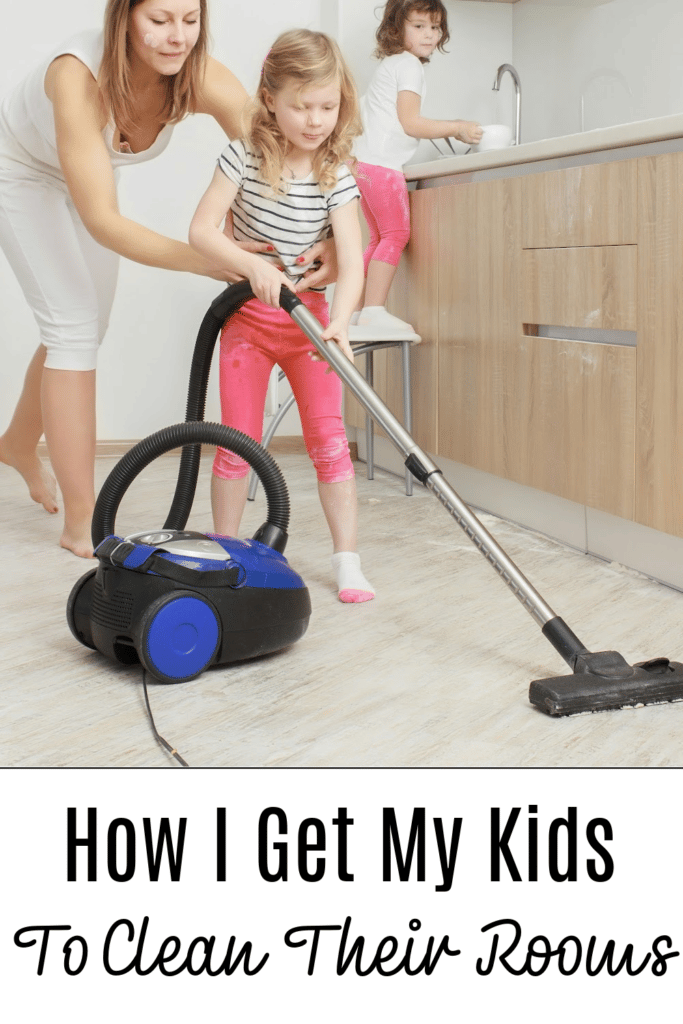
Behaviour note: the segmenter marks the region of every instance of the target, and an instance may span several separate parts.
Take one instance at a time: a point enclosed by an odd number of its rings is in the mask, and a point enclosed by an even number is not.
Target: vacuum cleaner
[[[202,636],[204,611],[193,605],[198,615],[187,632],[203,650],[204,665],[193,661],[184,675],[169,673],[164,659],[153,652],[163,651],[165,632],[179,629],[169,612],[169,626],[161,616],[155,631],[156,615],[166,607],[168,577],[158,572],[160,558],[166,563],[172,560],[173,544],[216,542],[229,555],[219,572],[225,572],[225,586],[239,595],[251,581],[238,541],[209,535],[191,538],[174,535],[167,541],[157,534],[172,530],[183,534],[196,488],[202,442],[231,447],[253,466],[263,483],[269,503],[269,519],[253,539],[261,556],[266,545],[282,554],[286,524],[269,520],[272,484],[261,460],[271,458],[260,445],[234,430],[226,441],[226,427],[202,423],[211,357],[216,338],[225,320],[253,295],[247,281],[228,287],[210,306],[200,328],[193,358],[185,422],[140,442],[115,468],[99,495],[93,520],[93,541],[101,565],[78,581],[69,600],[67,619],[76,639],[118,660],[142,661],[157,678],[173,682],[192,677],[210,665],[248,656],[249,644],[237,639],[234,648],[216,640],[216,651],[207,657],[206,652],[214,646],[214,634],[224,631],[228,604],[214,617],[219,625],[209,627],[208,640]],[[560,617],[553,611],[445,479],[441,470],[420,448],[334,342],[323,341],[321,324],[295,294],[283,287],[280,304],[396,446],[413,476],[434,494],[540,627],[543,634],[570,667],[573,674],[532,681],[529,691],[530,703],[551,717],[683,700],[683,664],[661,657],[630,665],[617,651],[590,652]],[[184,445],[172,508],[162,531],[119,538],[114,533],[114,515],[124,491],[137,473],[157,456],[179,445]],[[306,589],[285,573],[291,585],[283,588],[285,599],[278,608],[286,621],[285,604],[298,598],[299,604],[279,636],[287,644],[304,633],[311,610]],[[121,620],[101,622],[108,587],[113,594],[122,577],[125,583]],[[192,585],[177,580],[199,604],[208,595],[198,576]],[[257,601],[259,611],[254,610],[264,631],[271,630],[269,603]],[[147,575],[160,576],[151,586],[162,589],[144,598],[140,581]],[[111,567],[126,575],[106,578]],[[176,562],[189,557],[176,547]],[[268,570],[257,569],[264,581],[268,582]],[[119,621],[125,622],[127,632],[120,632]],[[258,648],[257,638],[252,638],[254,653]],[[246,626],[255,621],[246,615]],[[193,547],[192,562],[199,553]]]
[[[76,640],[121,664],[141,664],[158,682],[175,683],[193,679],[209,667],[273,653],[293,644],[305,634],[311,614],[309,590],[284,557],[290,509],[286,484],[273,458],[259,443],[235,429],[203,421],[210,364],[216,337],[227,317],[252,295],[242,290],[228,289],[215,300],[202,323],[195,347],[188,396],[186,422],[163,429],[138,443],[116,464],[99,493],[93,516],[92,539],[99,565],[76,581],[67,603],[67,622]],[[260,479],[267,498],[267,519],[251,539],[244,541],[211,533],[206,534],[185,530],[196,489],[202,443],[223,446],[245,459]],[[156,458],[182,445],[183,450],[174,500],[164,526],[121,537],[115,533],[115,519],[121,500],[136,477]]]

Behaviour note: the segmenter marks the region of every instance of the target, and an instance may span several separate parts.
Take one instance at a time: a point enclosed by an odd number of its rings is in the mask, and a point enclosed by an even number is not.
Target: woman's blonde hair
[[[404,27],[409,16],[414,12],[429,14],[433,20],[439,19],[441,34],[437,49],[443,52],[450,37],[448,26],[446,8],[441,0],[388,0],[383,11],[381,23],[376,33],[377,47],[372,56],[379,59],[403,52],[404,48]],[[418,57],[422,63],[429,63],[429,58]]]
[[[274,43],[264,62],[256,95],[247,116],[246,135],[261,159],[261,175],[277,195],[286,193],[288,185],[282,180],[288,143],[279,128],[274,114],[267,109],[266,93],[273,97],[294,80],[300,91],[315,86],[338,82],[341,96],[338,119],[333,132],[313,154],[313,173],[324,192],[336,184],[338,167],[351,159],[352,140],[362,132],[355,84],[336,43],[324,33],[299,28],[281,34]]]
[[[98,81],[106,108],[117,128],[124,134],[135,128],[135,98],[130,79],[128,29],[131,12],[143,0],[108,0],[104,18],[104,42],[103,55]],[[196,110],[199,91],[204,72],[209,38],[207,0],[198,0],[200,27],[198,39],[179,72],[166,78],[166,100],[160,114],[161,123],[177,122]]]

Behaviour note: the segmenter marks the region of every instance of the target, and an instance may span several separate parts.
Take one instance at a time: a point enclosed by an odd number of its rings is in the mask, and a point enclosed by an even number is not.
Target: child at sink
[[[361,205],[369,230],[369,243],[364,254],[365,286],[361,306],[352,317],[350,337],[366,336],[369,330],[380,335],[413,332],[413,327],[387,312],[385,305],[401,254],[410,237],[408,193],[402,168],[413,156],[421,139],[454,137],[468,144],[476,144],[482,136],[482,127],[475,122],[459,120],[435,120],[422,116],[421,109],[426,90],[423,68],[436,49],[443,51],[449,37],[446,10],[441,0],[387,0],[376,36],[377,46],[374,55],[381,60],[361,101],[363,135],[355,144],[356,167],[354,172],[361,195]]]

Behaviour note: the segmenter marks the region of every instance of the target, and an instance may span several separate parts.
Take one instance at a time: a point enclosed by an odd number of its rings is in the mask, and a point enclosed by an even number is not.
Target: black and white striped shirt
[[[267,241],[275,247],[275,254],[260,254],[271,262],[282,264],[286,275],[296,283],[310,266],[296,264],[296,259],[318,241],[328,237],[331,211],[359,197],[360,193],[351,172],[345,165],[339,166],[336,185],[325,193],[311,175],[304,179],[286,180],[290,190],[285,194],[276,196],[260,175],[258,154],[242,139],[230,143],[219,157],[218,166],[239,188],[232,206],[234,236],[237,241],[246,240]],[[324,291],[323,287],[312,290]]]

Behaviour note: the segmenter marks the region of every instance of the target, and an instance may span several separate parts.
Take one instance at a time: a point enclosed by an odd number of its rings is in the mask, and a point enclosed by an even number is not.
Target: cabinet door
[[[627,519],[634,517],[634,477],[636,350],[632,347],[534,337],[518,337],[516,344],[510,348],[507,369],[502,375],[506,414],[504,443],[508,450],[508,475],[516,481]]]
[[[637,366],[636,520],[650,527],[683,537],[683,160],[683,154],[675,153],[639,159],[639,296]]]
[[[524,216],[523,225],[523,248],[547,248],[571,246],[596,246],[634,244],[637,238],[637,160],[627,160],[601,164],[587,165],[529,175],[520,179],[522,183]]]
[[[559,325],[569,327],[636,332],[637,280],[637,245],[614,246],[574,247],[547,249],[528,249],[523,252],[523,305],[522,314],[525,325]],[[526,333],[536,333],[528,328]]]
[[[506,354],[522,332],[520,259],[521,253],[521,195],[519,179],[504,179],[487,182],[455,184],[440,189],[439,330],[439,417],[438,454],[501,476],[510,476],[509,435],[506,427],[505,376],[507,371]]]

